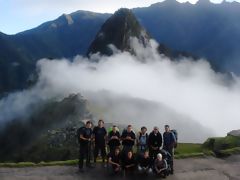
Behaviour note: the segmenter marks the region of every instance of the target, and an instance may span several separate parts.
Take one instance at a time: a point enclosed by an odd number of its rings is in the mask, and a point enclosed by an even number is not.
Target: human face
[[[87,128],[91,128],[92,126],[92,124],[91,123],[87,123],[86,126]]]
[[[127,155],[129,159],[131,159],[133,155],[131,151],[127,153],[129,154]]]
[[[142,134],[145,134],[147,130],[146,128],[143,128],[141,131]]]
[[[157,155],[157,158],[160,162],[162,159],[162,155]]]
[[[167,131],[168,133],[170,129],[167,125],[165,128],[166,133]]]
[[[157,134],[158,132],[158,128],[154,128],[154,133]]]
[[[99,121],[98,124],[99,127],[103,127],[104,124],[103,121]]]
[[[128,128],[127,126],[127,131],[130,132],[132,131],[132,127],[130,125]]]
[[[117,150],[116,148],[115,153],[117,156],[120,152],[120,150],[118,149]]]
[[[144,158],[148,158],[149,156],[149,152],[145,152],[144,154]]]

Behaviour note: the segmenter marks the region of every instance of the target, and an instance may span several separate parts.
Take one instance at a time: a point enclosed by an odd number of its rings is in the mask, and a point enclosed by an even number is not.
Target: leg
[[[83,167],[83,163],[85,156],[85,149],[87,148],[82,145],[79,150],[79,161],[78,166],[79,164],[79,169],[82,169]]]
[[[167,175],[166,170],[164,170],[160,172],[160,176],[163,178],[166,178]]]
[[[138,169],[139,173],[143,174],[141,173],[143,173],[143,168],[139,165],[138,164]]]
[[[167,151],[171,154],[170,164],[171,172],[169,173],[173,174],[174,172],[173,160],[174,158],[174,150],[175,149],[171,148]]]
[[[102,162],[105,163],[106,155],[106,146],[104,144],[101,148],[101,152]]]
[[[113,154],[115,150],[115,147],[113,146],[109,146],[110,154]]]
[[[151,175],[153,172],[152,168],[149,168],[147,171],[147,173]]]
[[[85,152],[86,156],[86,166],[89,167],[92,165],[90,163],[91,159],[91,155],[92,151],[91,144],[89,141]]]
[[[96,143],[94,149],[94,161],[95,163],[98,156],[99,151],[99,147]]]

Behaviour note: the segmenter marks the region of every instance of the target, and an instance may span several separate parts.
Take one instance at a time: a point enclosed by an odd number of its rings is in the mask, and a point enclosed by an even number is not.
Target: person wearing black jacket
[[[104,126],[104,122],[103,120],[99,120],[98,122],[98,126],[94,127],[93,132],[94,137],[95,141],[94,154],[94,161],[96,164],[96,161],[99,151],[101,152],[101,155],[103,163],[105,163],[106,153],[106,140],[107,132]]]
[[[170,162],[171,172],[169,173],[173,174],[174,172],[173,164],[174,154],[174,145],[176,142],[176,138],[173,132],[171,132],[169,125],[165,125],[165,131],[163,135],[164,142],[163,147],[163,149],[170,153],[171,157]]]
[[[121,138],[122,140],[123,150],[123,154],[125,154],[130,151],[132,151],[132,147],[134,146],[136,138],[136,136],[132,129],[132,127],[133,126],[129,125],[127,126],[127,130],[123,131]]]
[[[119,131],[118,131],[116,126],[114,124],[112,128],[112,129],[108,134],[108,142],[110,153],[111,154],[113,154],[116,148],[120,146],[120,135]]]
[[[159,131],[158,127],[154,127],[152,132],[149,134],[148,143],[150,157],[153,159],[155,159],[162,145],[162,136],[160,132]]]
[[[114,174],[116,174],[120,172],[121,170],[121,156],[120,149],[118,148],[116,148],[113,153],[110,153],[108,161],[111,166],[112,164],[112,169]]]
[[[80,128],[79,137],[77,138],[80,138],[79,143],[80,141],[79,158],[79,171],[82,172],[83,172],[83,162],[86,157],[86,165],[87,167],[91,167],[90,160],[91,146],[92,134],[93,136],[92,129],[92,123],[91,121],[87,121],[85,127]]]
[[[149,156],[149,152],[147,151],[145,151],[143,155],[142,153],[139,157],[138,162],[138,170],[140,173],[141,174],[151,174],[152,172],[152,161],[150,157]]]
[[[122,161],[123,170],[124,170],[126,175],[133,175],[136,167],[136,161],[132,151],[128,151],[127,154],[123,154],[122,157],[123,158]]]

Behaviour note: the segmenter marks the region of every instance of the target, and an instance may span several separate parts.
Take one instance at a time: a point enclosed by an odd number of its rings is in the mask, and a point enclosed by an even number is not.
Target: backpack
[[[174,148],[177,148],[178,140],[178,135],[177,130],[174,129],[172,130],[171,131],[175,137],[176,141],[174,144]]]

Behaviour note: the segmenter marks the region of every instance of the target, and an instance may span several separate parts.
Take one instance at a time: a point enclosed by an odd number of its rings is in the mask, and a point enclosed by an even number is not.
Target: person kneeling
[[[124,153],[123,160],[123,169],[125,173],[125,175],[133,175],[135,170],[136,164],[135,157],[134,159],[133,153],[132,151],[128,151],[126,156]]]
[[[161,176],[159,177],[165,178],[167,174],[167,164],[166,159],[165,161],[162,157],[162,155],[160,152],[158,155],[157,153],[157,157],[154,162],[154,170],[157,176]]]
[[[142,174],[151,174],[152,172],[152,167],[151,169],[152,165],[152,162],[150,157],[149,156],[149,152],[147,151],[145,151],[144,154],[139,157],[138,167],[138,171]]]
[[[112,165],[112,169],[114,174],[118,174],[121,170],[121,164],[120,162],[121,158],[120,149],[118,148],[116,148],[114,152],[115,153],[110,154],[108,162]]]

